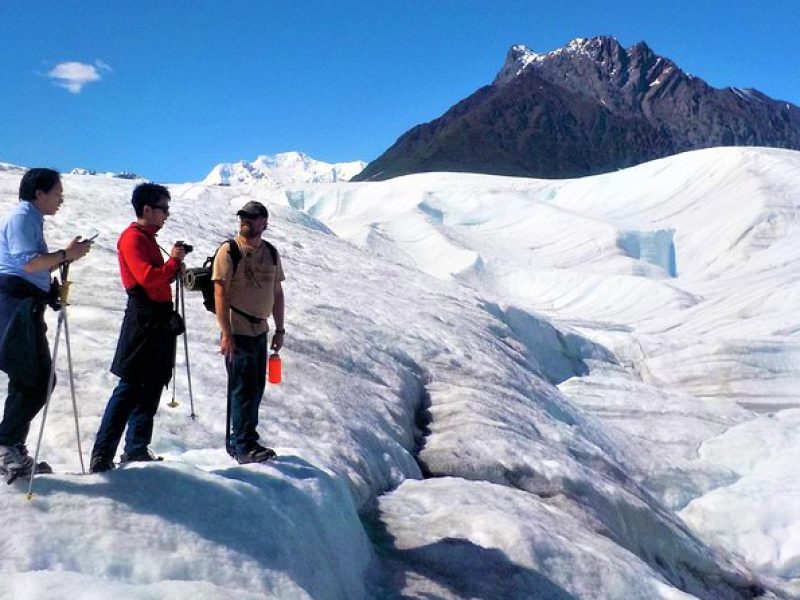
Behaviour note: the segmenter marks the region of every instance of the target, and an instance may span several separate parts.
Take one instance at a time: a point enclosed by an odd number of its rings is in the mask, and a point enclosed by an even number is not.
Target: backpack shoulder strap
[[[263,240],[265,244],[269,250],[272,258],[273,263],[277,268],[278,260],[278,252],[275,246],[269,242],[265,240]]]
[[[241,251],[238,245],[234,239],[230,239],[226,242],[229,246],[229,254],[233,264],[233,273],[235,273],[242,256]]]
[[[204,268],[212,269],[215,260],[221,247],[226,244],[228,244],[229,250],[229,255],[233,264],[233,272],[235,273],[236,269],[241,258],[241,252],[237,244],[234,239],[228,239],[217,247],[213,255],[207,257],[203,265]]]

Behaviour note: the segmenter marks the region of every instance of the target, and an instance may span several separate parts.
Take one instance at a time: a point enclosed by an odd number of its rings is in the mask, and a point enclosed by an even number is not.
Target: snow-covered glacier
[[[270,203],[270,238],[283,254],[288,312],[283,384],[269,387],[260,414],[262,435],[280,457],[266,466],[236,466],[224,452],[225,378],[214,320],[196,296],[187,296],[187,321],[197,420],[190,420],[183,357],[179,357],[176,395],[182,406],[159,409],[152,446],[168,460],[97,475],[80,475],[68,387],[60,383],[53,398],[42,451],[57,473],[37,480],[32,502],[14,485],[0,493],[3,524],[0,596],[13,598],[121,597],[284,598],[724,598],[789,597],[800,593],[797,422],[796,268],[799,153],[764,149],[709,149],[598,177],[560,182],[436,172],[377,183],[287,183],[281,187],[174,184],[171,216],[159,238],[194,243],[197,263],[235,230],[235,210],[251,197]],[[125,299],[116,274],[115,238],[131,219],[129,200],[132,182],[67,174],[64,178],[66,203],[45,229],[53,247],[84,231],[87,213],[100,234],[90,256],[73,267],[70,318],[83,447],[89,446],[115,379],[108,372]],[[0,171],[0,211],[12,205],[21,172],[8,166]]]

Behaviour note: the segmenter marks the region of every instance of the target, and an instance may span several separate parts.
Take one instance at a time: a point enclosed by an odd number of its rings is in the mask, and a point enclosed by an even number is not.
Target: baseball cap
[[[240,208],[237,212],[237,216],[244,216],[253,218],[258,217],[263,217],[268,218],[268,212],[265,206],[259,202],[255,201],[249,201]]]

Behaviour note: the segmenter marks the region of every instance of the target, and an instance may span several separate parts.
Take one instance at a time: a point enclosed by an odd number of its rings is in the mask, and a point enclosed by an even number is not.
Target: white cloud
[[[102,78],[99,71],[114,71],[111,67],[98,59],[94,65],[78,62],[66,62],[58,64],[51,70],[47,74],[49,78],[56,80],[58,84],[73,93],[78,94],[85,84],[98,81]]]
[[[109,65],[103,61],[99,59],[97,59],[96,61],[95,59],[95,64],[99,69],[110,72],[113,72],[113,68]]]

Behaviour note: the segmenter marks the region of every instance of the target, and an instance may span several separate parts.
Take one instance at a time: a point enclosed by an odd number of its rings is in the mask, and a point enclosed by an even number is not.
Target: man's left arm
[[[9,219],[5,233],[8,243],[8,249],[13,261],[27,273],[33,273],[41,271],[54,271],[62,262],[77,260],[85,255],[90,249],[92,242],[87,240],[79,241],[79,237],[74,238],[65,249],[48,252],[43,235],[42,224],[33,221],[23,215],[15,215]]]
[[[75,237],[65,249],[57,250],[53,252],[45,252],[38,254],[25,263],[23,267],[26,272],[31,273],[44,270],[53,271],[64,262],[72,262],[80,259],[88,253],[93,243],[90,239],[81,241],[79,237]]]
[[[277,280],[275,284],[274,291],[274,301],[272,314],[275,326],[275,332],[272,339],[271,349],[277,353],[283,346],[285,332],[284,327],[284,323],[285,301],[281,281]]]

